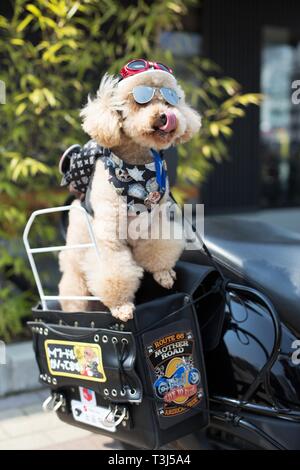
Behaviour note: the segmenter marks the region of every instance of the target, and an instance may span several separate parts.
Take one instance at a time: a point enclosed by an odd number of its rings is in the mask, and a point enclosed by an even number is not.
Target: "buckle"
[[[52,411],[56,412],[61,406],[65,406],[65,399],[63,395],[61,394],[55,393],[51,395],[43,402],[43,403],[42,407],[45,412],[49,412]]]

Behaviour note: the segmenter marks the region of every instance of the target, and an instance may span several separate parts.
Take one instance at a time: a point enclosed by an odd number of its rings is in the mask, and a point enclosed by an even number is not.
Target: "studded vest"
[[[156,151],[152,150],[153,158],[153,162],[142,165],[133,165],[125,162],[108,149],[101,147],[95,141],[91,140],[81,148],[80,145],[73,145],[64,153],[59,164],[60,170],[63,175],[61,184],[69,186],[71,191],[77,193],[87,211],[92,214],[91,204],[89,196],[90,188],[96,161],[100,157],[108,174],[108,179],[116,191],[118,195],[125,199],[126,198],[128,213],[133,215],[146,210],[150,211],[163,197],[168,188],[168,181],[166,163]]]

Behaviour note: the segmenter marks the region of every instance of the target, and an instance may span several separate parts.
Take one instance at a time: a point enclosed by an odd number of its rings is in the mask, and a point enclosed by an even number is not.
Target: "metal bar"
[[[211,407],[215,404],[222,406],[226,405],[230,406],[234,408],[242,409],[246,411],[251,413],[260,414],[265,416],[269,416],[299,423],[300,419],[300,412],[294,410],[282,408],[276,408],[269,406],[265,405],[261,405],[254,403],[246,403],[240,400],[222,396],[214,395],[208,399],[210,400]]]
[[[102,300],[98,297],[94,296],[58,296],[44,295],[43,298],[45,300],[85,300],[98,301]]]
[[[84,244],[66,245],[50,247],[35,248],[31,248],[30,251],[32,253],[38,253],[51,252],[68,250],[73,249],[82,249],[87,248],[94,247],[93,243],[88,243]]]
[[[29,232],[33,222],[39,211],[34,211],[31,215],[25,227],[23,235],[23,241],[28,257],[36,284],[41,301],[43,310],[47,310],[47,305],[43,297],[44,297],[44,292],[36,266],[32,253],[30,251],[30,247],[28,239]]]
[[[270,301],[266,296],[255,289],[241,285],[230,282],[226,286],[228,290],[242,292],[251,295],[260,301],[261,304],[265,306],[271,317],[274,329],[274,342],[273,347],[268,359],[262,368],[258,373],[254,381],[253,381],[244,395],[241,402],[249,402],[250,398],[252,397],[267,375],[270,371],[277,359],[280,351],[282,332],[281,328],[281,324],[277,313],[273,305]]]

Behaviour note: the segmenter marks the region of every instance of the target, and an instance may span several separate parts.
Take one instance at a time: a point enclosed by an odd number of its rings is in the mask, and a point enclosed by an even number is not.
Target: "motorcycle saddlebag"
[[[40,381],[51,388],[51,396],[45,406],[56,410],[59,418],[68,423],[123,441],[139,448],[154,449],[203,427],[208,424],[208,398],[202,342],[198,319],[201,315],[201,298],[195,304],[195,295],[203,298],[205,307],[213,315],[222,302],[213,288],[217,279],[217,274],[212,268],[179,262],[176,268],[177,280],[175,288],[171,291],[167,291],[156,284],[150,275],[146,276],[136,298],[136,308],[133,320],[123,323],[117,320],[104,308],[82,312],[66,313],[61,310],[58,302],[47,301],[48,310],[43,310],[40,304],[33,310],[34,321],[28,322],[33,334],[33,343],[40,374]],[[209,324],[209,335],[219,334],[220,326],[218,317],[215,332]],[[205,310],[203,317],[209,316],[209,312]]]

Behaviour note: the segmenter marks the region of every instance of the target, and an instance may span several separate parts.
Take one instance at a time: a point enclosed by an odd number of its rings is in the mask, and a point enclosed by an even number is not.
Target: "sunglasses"
[[[165,65],[159,62],[154,62],[148,61],[144,59],[135,59],[131,61],[121,69],[120,73],[123,78],[125,78],[132,75],[152,69],[160,70],[173,74],[173,70]]]
[[[165,87],[159,88],[148,86],[138,86],[133,88],[132,93],[135,101],[139,104],[145,104],[150,102],[153,98],[157,89],[158,89],[162,96],[167,103],[174,106],[178,104],[179,98],[175,90],[170,88]]]

